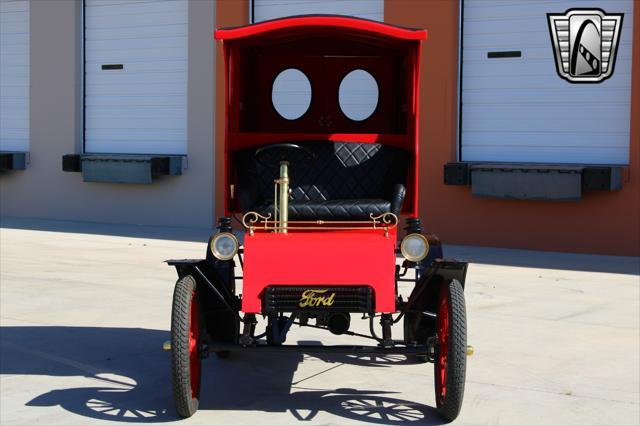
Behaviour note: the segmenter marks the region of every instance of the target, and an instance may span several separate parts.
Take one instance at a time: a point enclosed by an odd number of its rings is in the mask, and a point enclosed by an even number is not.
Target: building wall
[[[188,27],[189,73],[187,114],[188,118],[188,168],[182,176],[164,177],[149,185],[84,183],[80,173],[63,172],[61,165],[63,154],[82,153],[82,60],[81,51],[82,25],[81,21],[82,3],[78,1],[48,0],[44,1],[31,1],[31,28],[30,163],[26,170],[3,173],[0,177],[0,215],[95,222],[198,227],[211,227],[214,222],[214,149],[215,49],[212,35],[215,25],[215,8],[213,0],[190,2]]]
[[[622,255],[640,255],[640,119],[640,13],[634,13],[633,32],[632,92],[630,163],[624,174],[623,189],[613,192],[595,192],[585,193],[582,200],[573,202],[523,201],[473,198],[470,187],[443,185],[443,167],[445,163],[457,160],[457,103],[458,67],[459,1],[440,1],[386,0],[385,5],[385,21],[394,24],[428,29],[428,39],[424,45],[421,67],[420,154],[420,210],[423,223],[428,230],[437,233],[446,243],[576,252],[600,253]]]
[[[459,1],[445,1],[386,0],[385,5],[385,22],[428,30],[428,40],[424,43],[421,67],[420,152],[420,214],[426,228],[450,244],[457,244],[626,255],[640,255],[640,120],[632,118],[640,116],[640,13],[634,13],[632,97],[630,156],[630,164],[624,171],[624,184],[621,190],[613,192],[591,192],[584,194],[583,199],[575,202],[541,201],[522,201],[473,198],[470,187],[450,186],[443,185],[443,165],[457,159]],[[248,1],[223,0],[218,2],[218,27],[248,24]],[[219,98],[217,149],[222,150],[223,104]],[[222,63],[218,61],[218,88],[224,87]],[[222,214],[221,204],[222,184],[217,185],[218,201],[218,213]],[[218,156],[217,170],[222,171],[222,158]]]
[[[98,222],[178,226],[211,227],[223,210],[224,70],[221,45],[214,43],[212,33],[215,28],[241,25],[249,23],[249,0],[190,1],[189,7],[188,168],[182,176],[161,178],[150,185],[127,185],[84,183],[79,173],[66,173],[61,170],[61,155],[82,152],[82,110],[81,3],[76,0],[31,1],[31,27],[30,164],[26,170],[3,173],[0,177],[0,215]],[[420,126],[420,211],[425,227],[448,243],[610,254],[640,255],[640,120],[632,118],[640,117],[640,13],[634,13],[630,164],[625,170],[624,187],[617,192],[587,192],[580,202],[516,201],[473,198],[469,187],[443,185],[443,164],[457,159],[457,117],[459,1],[387,0],[385,4],[385,22],[428,29],[430,38],[424,43],[422,61]]]
[[[224,59],[222,43],[218,42],[216,46],[216,91],[221,95],[216,98],[216,142],[215,155],[216,183],[215,187],[216,191],[216,214],[219,218],[224,215],[224,195],[225,191],[224,184],[224,159],[225,115],[224,108],[225,104],[224,93],[225,88],[224,63]],[[234,27],[237,26],[249,24],[249,0],[240,1],[234,0],[218,0],[216,3],[216,28]]]

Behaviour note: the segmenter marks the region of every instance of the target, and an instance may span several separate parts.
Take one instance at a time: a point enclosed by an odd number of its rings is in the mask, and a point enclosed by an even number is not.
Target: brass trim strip
[[[287,230],[355,230],[367,229],[384,230],[387,237],[389,230],[396,228],[398,223],[398,219],[396,215],[389,212],[376,216],[370,214],[371,221],[364,220],[360,221],[348,221],[340,220],[334,221],[328,220],[304,221],[293,221],[289,220],[285,222],[275,219],[271,220],[271,214],[265,216],[253,211],[243,214],[242,223],[252,236],[256,230],[279,232]],[[339,225],[353,225],[351,226],[337,226]]]

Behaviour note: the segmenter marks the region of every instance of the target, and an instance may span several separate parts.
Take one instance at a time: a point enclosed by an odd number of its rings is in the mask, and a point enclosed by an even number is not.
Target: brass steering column
[[[276,224],[276,230],[282,233],[287,233],[288,221],[288,202],[289,192],[288,161],[280,161],[279,178],[275,180],[276,186],[276,195],[274,204],[274,208]],[[279,200],[279,206],[277,205]]]

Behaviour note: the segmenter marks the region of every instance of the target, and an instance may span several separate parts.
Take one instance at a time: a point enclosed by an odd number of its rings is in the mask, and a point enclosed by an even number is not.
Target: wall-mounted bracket
[[[62,157],[62,167],[65,172],[82,172],[84,182],[117,183],[150,184],[159,176],[174,176],[181,175],[186,168],[187,160],[185,156],[136,155],[130,155],[118,154],[114,155],[104,154],[69,154]]]
[[[580,200],[584,190],[595,190],[614,191],[622,188],[622,166],[565,165],[553,164],[504,163],[484,163],[456,162],[445,164],[444,169],[444,185],[471,185],[473,196],[489,198],[553,200]]]
[[[29,162],[29,152],[20,152],[0,151],[0,171],[17,170],[25,170]]]

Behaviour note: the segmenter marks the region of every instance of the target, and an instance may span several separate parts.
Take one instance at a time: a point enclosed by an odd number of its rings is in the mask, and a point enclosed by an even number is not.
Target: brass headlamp
[[[228,232],[220,232],[213,237],[210,244],[210,249],[214,257],[218,259],[223,261],[230,260],[234,257],[238,250],[239,244],[238,240],[232,233]]]
[[[404,237],[401,244],[401,253],[406,259],[412,262],[418,262],[424,259],[427,255],[429,251],[429,244],[427,239],[424,235],[417,233],[411,233]]]

